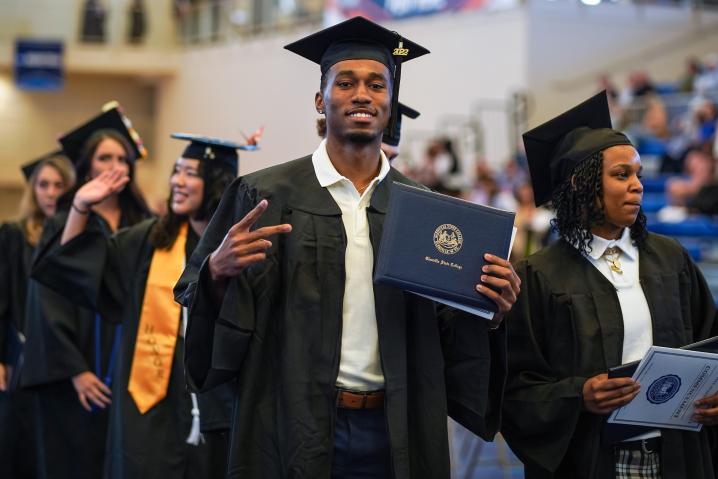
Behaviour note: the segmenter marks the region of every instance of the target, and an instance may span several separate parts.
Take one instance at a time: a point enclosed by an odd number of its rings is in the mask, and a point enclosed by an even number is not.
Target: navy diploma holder
[[[24,361],[24,352],[25,336],[15,327],[14,323],[9,322],[8,327],[7,349],[4,361],[7,367],[8,378],[7,381],[9,392],[16,391],[19,387],[20,376]]]
[[[655,429],[655,428],[631,425],[611,423],[605,422],[602,434],[602,442],[605,446],[617,443]],[[718,336],[716,336],[694,343],[683,346],[679,349],[684,349],[718,354]],[[608,374],[608,378],[627,377],[632,377],[641,361],[633,361],[609,369]]]
[[[498,310],[496,304],[486,296],[476,291],[475,287],[480,281],[483,266],[487,263],[483,254],[489,253],[502,258],[509,256],[515,213],[472,203],[419,188],[395,182],[392,186],[387,216],[384,223],[374,278],[375,282],[391,285],[407,291],[494,313]]]

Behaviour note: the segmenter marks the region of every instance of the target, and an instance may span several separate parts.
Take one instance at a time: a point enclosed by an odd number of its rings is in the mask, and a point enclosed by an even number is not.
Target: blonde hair
[[[39,205],[35,193],[35,188],[40,171],[46,166],[51,166],[59,173],[63,181],[66,192],[75,185],[75,169],[67,158],[58,155],[44,160],[35,168],[26,185],[21,201],[19,211],[19,222],[26,238],[29,243],[35,247],[42,233],[43,223],[46,218]]]

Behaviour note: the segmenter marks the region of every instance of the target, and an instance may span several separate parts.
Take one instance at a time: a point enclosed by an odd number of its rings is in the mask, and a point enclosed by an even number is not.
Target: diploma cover
[[[475,286],[480,283],[482,268],[487,262],[482,255],[489,253],[506,259],[509,254],[515,213],[472,203],[426,190],[394,182],[391,192],[387,216],[384,223],[374,278],[376,282],[392,285],[410,292],[428,296],[441,302],[454,303],[487,312],[489,317],[498,310],[496,304],[486,296],[476,291]]]
[[[602,442],[606,445],[610,445],[653,430],[654,428],[632,425],[605,422],[602,435]],[[718,354],[718,335],[698,342],[683,346],[679,349],[684,349]],[[608,378],[627,377],[633,377],[640,362],[640,360],[623,364],[609,369],[608,374]]]
[[[15,324],[9,321],[8,328],[8,332],[6,357],[4,359],[8,375],[7,382],[9,392],[13,392],[19,388],[20,375],[24,361],[24,355],[23,353],[25,341],[24,335],[16,329]]]

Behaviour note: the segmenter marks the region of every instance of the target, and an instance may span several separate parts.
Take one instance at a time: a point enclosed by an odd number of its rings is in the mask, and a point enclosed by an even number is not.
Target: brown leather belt
[[[336,389],[336,407],[348,409],[376,409],[384,407],[384,390],[363,392],[356,392],[340,389]]]

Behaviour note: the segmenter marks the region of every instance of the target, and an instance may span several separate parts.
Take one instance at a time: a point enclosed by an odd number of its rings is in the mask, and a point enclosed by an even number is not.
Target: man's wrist
[[[223,282],[224,278],[219,272],[215,266],[214,260],[214,252],[212,252],[207,260],[207,266],[210,280],[214,283],[219,283]]]

